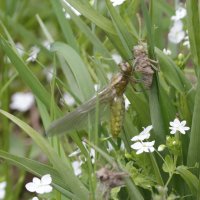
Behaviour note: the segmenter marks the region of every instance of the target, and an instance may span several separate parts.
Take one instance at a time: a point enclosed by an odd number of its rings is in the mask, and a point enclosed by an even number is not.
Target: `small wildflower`
[[[143,131],[138,135],[133,137],[131,140],[132,141],[139,141],[137,140],[142,141],[146,139],[149,139],[150,135],[150,131],[151,131],[153,127],[151,124],[149,127],[148,125],[145,129],[143,126]]]
[[[53,77],[54,71],[53,67],[47,67],[49,68],[45,68],[43,71],[44,75],[45,75],[48,82],[50,82],[51,81]]]
[[[122,4],[122,2],[123,4],[125,0],[111,0],[111,4],[112,2],[113,6],[117,6]]]
[[[162,144],[160,146],[159,144],[158,151],[163,151],[165,149],[166,145]]]
[[[24,54],[24,48],[22,44],[18,42],[18,43],[15,44],[15,46],[17,50],[17,51],[21,58]]]
[[[12,102],[10,105],[10,108],[16,110],[23,112],[26,112],[27,111],[33,106],[34,102],[34,97],[32,93],[28,92],[29,93],[18,92],[14,94],[13,94],[11,98]]]
[[[137,142],[132,145],[131,144],[131,148],[134,148],[132,149],[137,150],[136,154],[140,154],[144,152],[152,152],[156,149],[152,146],[155,144],[155,141],[150,141],[152,142]]]
[[[163,51],[164,54],[167,55],[171,55],[171,50],[167,49],[164,48]]]
[[[46,40],[44,41],[42,42],[44,43],[42,43],[45,48],[50,51],[51,44],[50,41]]]
[[[73,160],[72,165],[74,172],[75,175],[78,176],[82,173],[81,166],[82,162],[78,161],[74,161]]]
[[[75,104],[75,100],[74,99],[71,95],[70,93],[65,93],[63,97],[65,102],[68,106],[73,106]]]
[[[116,64],[120,64],[122,62],[122,58],[119,54],[115,53],[113,55],[112,53],[112,58]]]
[[[35,192],[39,194],[50,193],[52,190],[53,189],[51,185],[50,185],[52,181],[52,179],[50,175],[51,174],[47,174],[43,176],[42,175],[41,179],[40,179],[36,177],[33,178],[32,182],[26,184],[25,186],[27,190],[31,192]]]
[[[175,145],[176,143],[176,141],[173,141],[172,144]]]
[[[125,100],[125,109],[128,110],[130,104],[131,104],[127,97],[125,96],[127,95],[123,95]]]
[[[29,62],[35,62],[37,58],[39,51],[40,53],[40,48],[36,47],[38,46],[34,46],[30,49],[30,53],[29,56],[26,61]]]
[[[185,131],[189,130],[190,128],[186,126],[184,125],[186,125],[186,121],[185,120],[181,122],[180,123],[179,119],[176,118],[173,122],[170,122],[170,126],[172,126],[168,128],[172,131],[169,133],[174,134],[178,131],[183,134],[185,134]]]
[[[183,46],[186,46],[189,50],[190,46],[189,37],[188,35],[186,36],[185,36],[183,44]]]
[[[94,84],[94,88],[96,92],[99,91],[100,87],[100,84]]]
[[[177,44],[181,42],[184,38],[185,37],[185,33],[182,28],[183,28],[183,25],[182,21],[178,20],[180,21],[175,21],[173,27],[171,28],[169,33],[168,36],[169,41],[175,44]]]
[[[171,19],[171,20],[176,21],[177,21],[184,18],[186,16],[187,12],[185,8],[181,7],[180,7],[176,10],[175,15],[176,16],[172,16]]]
[[[39,198],[37,197],[33,197],[32,200],[39,200]]]
[[[106,74],[106,75],[108,79],[108,80],[112,80],[111,79],[113,75],[113,74],[109,72],[109,73]]]
[[[0,200],[3,200],[5,197],[6,192],[5,189],[7,184],[4,180],[4,182],[1,182],[0,185]]]

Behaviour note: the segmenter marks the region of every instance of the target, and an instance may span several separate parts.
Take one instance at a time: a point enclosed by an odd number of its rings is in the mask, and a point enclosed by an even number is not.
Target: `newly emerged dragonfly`
[[[110,105],[110,119],[111,133],[113,137],[117,137],[121,131],[123,123],[125,108],[124,96],[123,95],[125,91],[126,87],[130,80],[134,81],[131,77],[132,73],[132,67],[127,62],[125,63],[121,63],[120,66],[120,72],[114,75],[111,80],[108,86],[98,93],[98,95],[92,98],[78,107],[73,111],[60,118],[52,123],[47,131],[47,135],[50,136],[61,134],[68,132],[71,130],[76,129],[76,126],[78,126],[80,122],[86,118],[87,120],[88,113],[94,112],[98,101],[99,105],[109,103]]]

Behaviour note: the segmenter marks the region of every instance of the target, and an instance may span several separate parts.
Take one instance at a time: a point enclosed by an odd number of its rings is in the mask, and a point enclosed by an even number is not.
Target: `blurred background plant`
[[[199,29],[199,2],[192,0],[185,1],[173,0],[152,0],[148,1],[140,0],[58,0],[41,1],[35,0],[7,0],[1,2],[0,7],[0,67],[0,134],[0,199],[12,200],[35,199],[136,199],[199,199],[199,169],[200,155],[198,151],[200,140],[199,134],[200,126],[200,99],[199,73],[200,59],[199,44],[200,40]],[[134,67],[133,47],[142,41],[147,43],[149,58],[158,62],[151,88],[147,90],[141,81],[133,88],[130,84],[125,92],[126,106],[125,118],[120,136],[116,139],[111,137],[107,117],[108,110],[102,113],[103,117],[99,119],[100,106],[97,100],[95,113],[92,121],[86,119],[79,131],[73,130],[60,137],[45,137],[45,132],[53,120],[73,110],[107,86],[111,77],[119,71],[118,64],[123,61],[127,61]],[[137,80],[141,78],[139,74],[135,73]]]

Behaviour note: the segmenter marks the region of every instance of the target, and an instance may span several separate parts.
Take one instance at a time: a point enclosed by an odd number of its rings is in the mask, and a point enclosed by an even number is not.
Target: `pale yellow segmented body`
[[[110,104],[111,114],[110,120],[111,128],[111,132],[113,137],[118,137],[122,129],[123,122],[124,118],[125,108],[125,103],[123,95],[125,91],[126,87],[129,82],[129,79],[131,75],[132,70],[131,66],[127,63],[122,63],[120,67],[121,67],[121,72],[117,74],[114,76],[113,77],[111,81],[111,86],[115,92],[115,96],[112,100]]]
[[[110,123],[111,125],[111,133],[113,137],[117,137],[120,133],[121,132],[124,118],[125,108],[125,103],[123,95],[122,96],[118,96],[114,98],[110,105],[111,111]]]

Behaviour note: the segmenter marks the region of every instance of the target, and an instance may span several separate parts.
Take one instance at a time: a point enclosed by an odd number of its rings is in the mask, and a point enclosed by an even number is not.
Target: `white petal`
[[[138,154],[139,154],[143,153],[143,149],[142,148],[140,149],[135,153]]]
[[[141,149],[143,146],[141,142],[137,142],[133,144],[132,143],[131,148],[132,148],[136,150]]]
[[[38,197],[33,197],[32,200],[39,200]]]
[[[3,182],[1,182],[0,185],[0,190],[5,188],[7,184],[5,181]]]
[[[39,186],[41,184],[41,180],[39,178],[35,177],[34,177],[32,181],[35,185]]]
[[[158,151],[163,151],[164,150],[166,146],[164,144],[161,144],[160,146],[159,144]]]
[[[184,126],[186,125],[186,121],[185,120],[180,123],[183,127]]]
[[[53,188],[51,187],[53,186],[47,185],[42,185],[36,189],[36,191],[38,194],[42,194],[51,192]]]
[[[77,161],[73,161],[72,164],[73,169],[76,176],[79,176],[81,173],[82,172],[81,167],[81,162]]]
[[[43,187],[44,186],[41,186],[37,187],[35,192],[39,194],[44,194],[45,193]]]
[[[47,184],[45,185],[50,184],[51,184],[52,180],[51,175],[49,174],[45,174],[47,175],[42,176],[41,180],[41,184]]]
[[[5,190],[0,190],[0,199],[3,200],[5,196],[6,192],[5,194]]]
[[[139,136],[138,135],[133,137],[132,137],[131,141],[138,141],[139,140]]]
[[[11,98],[12,102],[10,105],[10,108],[16,110],[23,112],[25,112],[31,108],[34,103],[34,97],[32,93],[28,92],[29,93],[18,92],[14,94],[13,94]]]
[[[37,185],[32,182],[31,182],[29,183],[28,183],[25,185],[26,189],[30,192],[35,192],[36,191]]]
[[[45,185],[47,186],[43,186],[44,193],[50,193],[53,189],[54,188],[50,185]]]
[[[176,130],[174,128],[171,132],[170,130],[170,134],[175,134],[176,132]]]

